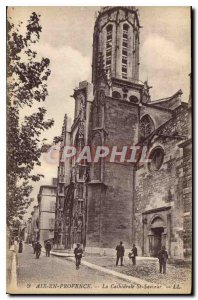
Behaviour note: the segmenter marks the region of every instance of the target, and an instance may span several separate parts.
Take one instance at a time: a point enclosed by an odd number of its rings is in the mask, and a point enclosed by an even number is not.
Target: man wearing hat
[[[134,265],[136,265],[136,259],[137,253],[137,249],[134,243],[133,246],[133,247],[131,251],[132,251],[131,256],[133,264]]]
[[[74,250],[75,257],[76,261],[76,269],[79,269],[79,265],[80,265],[83,252],[82,248],[80,247],[80,243],[77,243],[77,246]]]
[[[124,248],[122,241],[120,241],[120,245],[117,245],[116,248],[117,253],[116,266],[118,265],[119,260],[119,258],[121,262],[121,266],[123,266],[123,258],[125,249]]]
[[[45,244],[46,254],[47,257],[50,257],[50,253],[52,246],[51,248],[51,244],[49,240],[47,240]]]
[[[166,274],[166,265],[168,258],[168,252],[166,250],[165,246],[162,246],[161,250],[158,253],[159,265],[160,269],[159,271],[161,274],[163,270],[163,274]]]

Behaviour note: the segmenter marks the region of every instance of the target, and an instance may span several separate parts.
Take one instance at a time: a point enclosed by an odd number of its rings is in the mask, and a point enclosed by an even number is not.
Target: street
[[[23,253],[17,253],[18,269],[18,278],[17,280],[20,290],[26,293],[74,293],[87,293],[94,292],[100,288],[100,293],[108,293],[112,287],[112,283],[115,288],[114,293],[118,292],[118,285],[123,287],[132,285],[126,281],[117,278],[99,271],[91,269],[83,265],[81,265],[79,270],[76,270],[74,262],[55,256],[46,257],[43,251],[39,259],[36,259],[31,246],[24,244],[24,248]]]
[[[24,244],[23,252],[18,254],[18,245],[16,251],[12,249],[10,252],[13,258],[7,272],[9,271],[11,281],[9,281],[7,291],[12,294],[149,294],[160,294],[162,290],[168,294],[189,293],[191,288],[190,283],[190,269],[184,266],[178,269],[174,266],[168,265],[168,275],[159,274],[156,268],[156,262],[152,260],[139,258],[137,265],[133,266],[126,259],[123,267],[115,267],[115,258],[106,256],[88,255],[82,258],[82,263],[79,270],[76,270],[74,258],[68,256],[67,258],[53,255],[46,257],[44,250],[37,260],[30,245]]]

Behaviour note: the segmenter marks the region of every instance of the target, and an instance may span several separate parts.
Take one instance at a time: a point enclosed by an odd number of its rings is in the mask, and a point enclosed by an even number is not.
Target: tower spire
[[[144,85],[139,82],[139,33],[140,27],[138,10],[133,6],[106,6],[100,10],[96,20],[94,29],[93,50],[92,77],[92,81],[95,89],[100,87],[105,82],[107,86],[106,92],[114,98],[119,98],[130,101],[129,98],[133,96],[133,101],[138,102],[140,98],[139,92],[136,91],[141,89]],[[106,80],[101,80],[102,78]]]
[[[137,10],[134,6],[118,7],[106,6],[101,9],[96,20],[94,33],[93,50],[93,84],[97,80],[95,76],[100,52],[101,52],[104,59],[106,74],[110,69],[112,77],[126,81],[133,82],[137,82],[139,78],[139,18]]]

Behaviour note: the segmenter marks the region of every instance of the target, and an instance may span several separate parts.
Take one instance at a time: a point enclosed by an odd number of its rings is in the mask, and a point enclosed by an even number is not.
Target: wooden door
[[[158,255],[159,250],[160,252],[161,246],[161,233],[156,233],[154,236],[154,243],[153,248],[154,246],[153,251],[154,258],[155,257],[159,256]]]

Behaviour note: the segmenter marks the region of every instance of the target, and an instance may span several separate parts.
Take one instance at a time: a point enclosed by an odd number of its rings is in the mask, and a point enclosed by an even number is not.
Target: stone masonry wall
[[[160,170],[156,171],[150,171],[147,164],[137,171],[136,192],[136,227],[135,231],[136,233],[136,242],[141,249],[142,247],[142,213],[149,210],[171,206],[172,220],[172,229],[171,238],[173,242],[171,252],[177,251],[175,242],[182,243],[181,234],[183,227],[182,215],[183,211],[182,204],[182,162],[181,151],[173,139],[165,142],[161,139],[158,139],[153,145],[153,147],[160,146],[164,149],[165,153],[164,162]],[[166,216],[162,211],[162,216],[166,221]],[[146,251],[148,255],[148,247]],[[179,255],[182,255],[181,251]]]
[[[103,184],[101,183],[97,183],[95,184],[88,184],[88,190],[87,211],[87,223],[86,242],[86,246],[91,247],[100,247],[101,229],[100,230],[101,224],[101,198],[104,197],[105,188]]]
[[[139,114],[139,108],[138,106],[126,101],[113,99],[109,98],[106,98],[105,109],[105,129],[107,133],[105,141],[105,144],[109,146],[130,145],[137,143],[138,139]]]
[[[192,254],[192,144],[191,142],[183,148],[184,154],[184,161],[183,166],[184,170],[183,187],[183,193],[184,213],[183,215],[184,219],[184,237],[183,235],[184,243],[184,256],[189,258]]]
[[[102,242],[105,247],[113,247],[117,244],[119,240],[123,241],[126,247],[130,247],[132,242],[133,222],[133,212],[134,174],[133,166],[127,162],[123,163],[117,162],[106,162],[104,166],[104,182],[107,187],[105,199],[103,200],[102,217]],[[139,113],[139,107],[124,101],[118,101],[110,99],[107,99],[105,109],[105,128],[107,132],[105,143],[107,145],[117,146],[121,146],[134,145],[138,139]]]
[[[123,241],[125,247],[131,247],[132,241],[133,203],[133,180],[134,172],[132,166],[128,166],[123,164],[109,163],[105,165],[106,173],[106,181],[107,187],[105,195],[101,200],[101,206],[102,210],[101,217],[102,218],[101,223],[101,243],[103,247],[108,247],[114,248],[119,241]]]
[[[103,161],[103,166],[102,170],[103,174],[103,183],[89,183],[88,192],[87,228],[87,244],[85,245],[95,247],[114,248],[119,240],[123,240],[126,246],[131,246],[132,238],[132,232],[133,228],[132,224],[133,216],[133,198],[134,184],[133,179],[134,175],[133,166],[128,163],[124,163]],[[128,102],[106,98],[105,107],[105,134],[104,145],[111,147],[112,146],[125,146],[137,143],[138,137],[138,127],[139,109],[137,105],[133,105]]]
[[[141,253],[143,242],[142,236],[143,232],[143,218],[142,213],[153,209],[157,209],[170,206],[170,219],[171,227],[169,232],[167,232],[167,244],[169,248],[170,255],[179,258],[183,257],[183,151],[178,146],[182,140],[172,137],[167,136],[177,133],[177,135],[185,135],[187,124],[187,115],[185,110],[180,108],[176,112],[175,116],[161,128],[160,133],[165,135],[168,137],[161,137],[163,136],[154,137],[149,148],[153,150],[156,146],[160,146],[164,151],[165,154],[162,166],[159,171],[150,171],[148,164],[143,165],[137,170],[136,179],[136,191],[135,214],[135,224],[136,242]],[[163,219],[167,221],[167,214],[162,210],[161,214]],[[144,250],[147,255],[149,255],[148,244]],[[146,229],[148,234],[150,224],[147,224]]]

